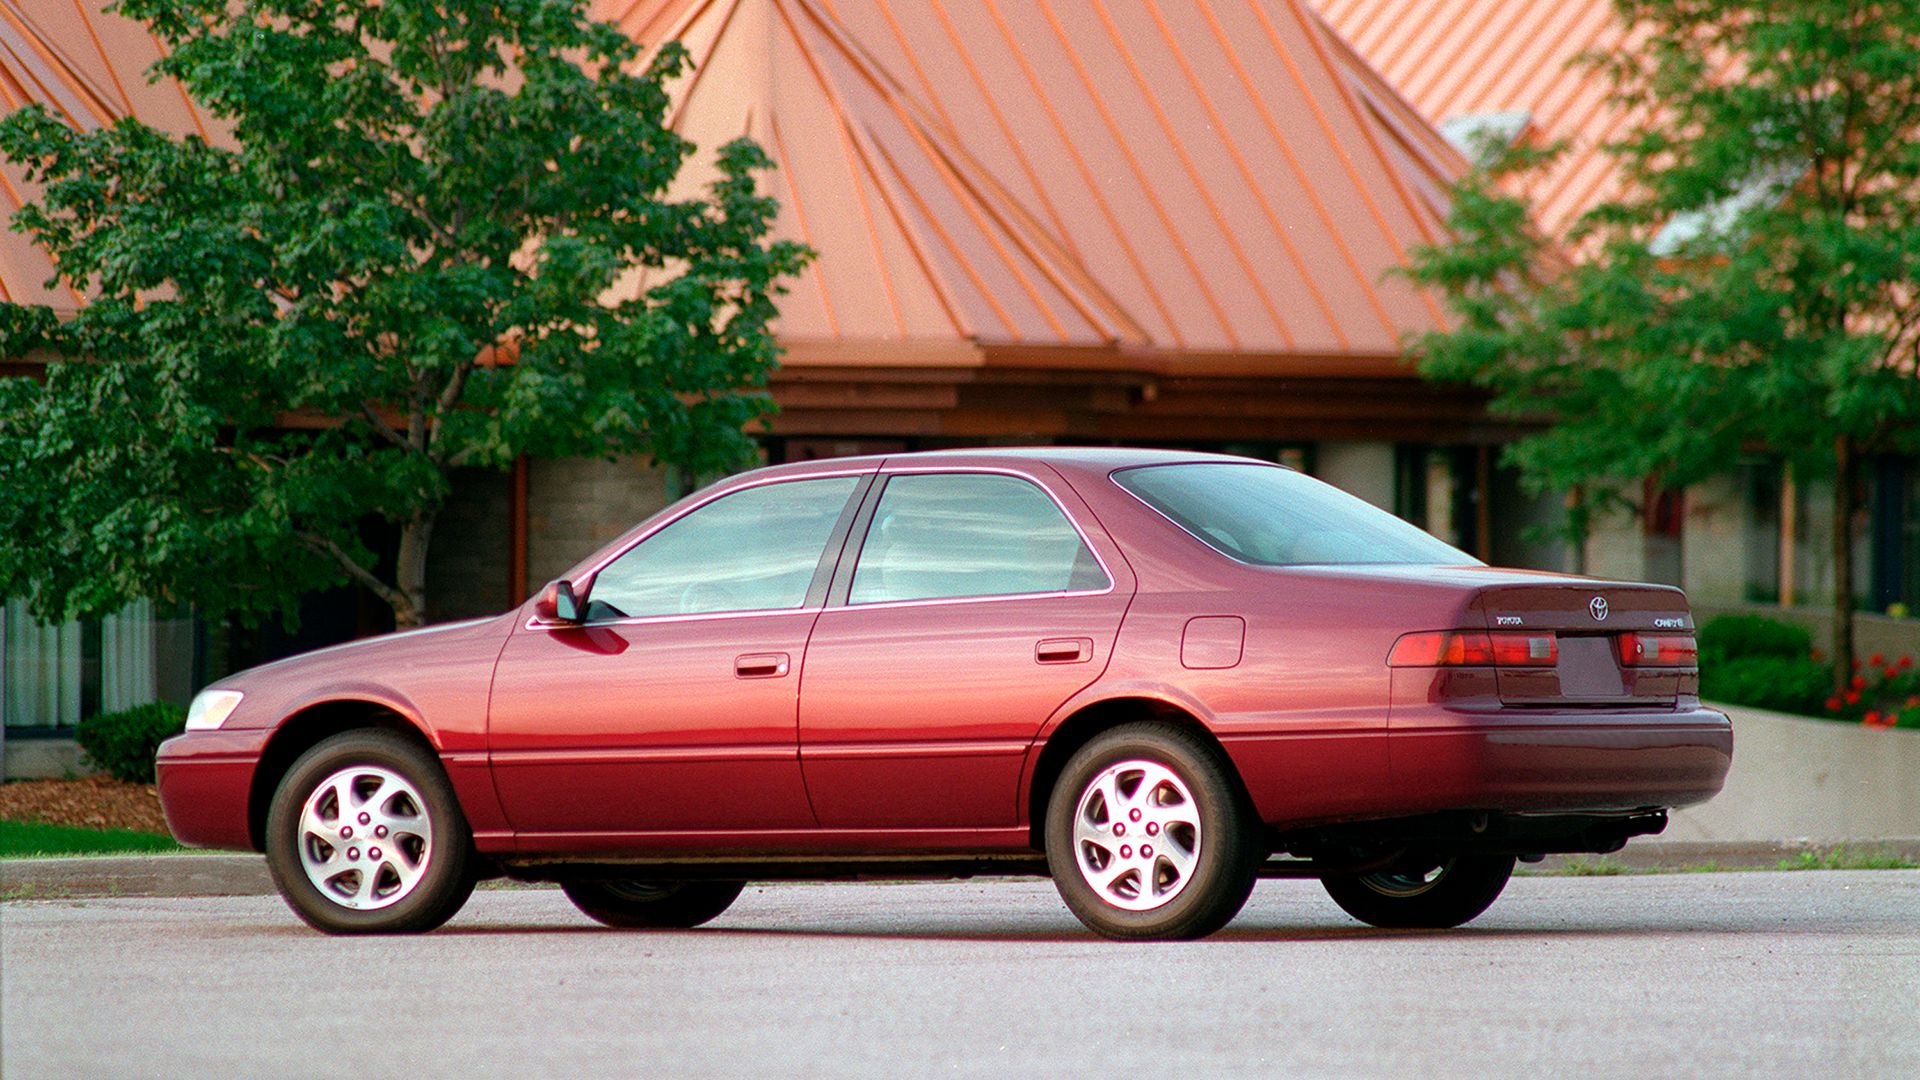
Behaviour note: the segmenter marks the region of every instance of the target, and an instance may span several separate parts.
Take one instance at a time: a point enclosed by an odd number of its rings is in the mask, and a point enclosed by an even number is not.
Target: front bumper
[[[269,728],[189,732],[163,742],[157,754],[157,788],[169,829],[177,841],[187,846],[242,850],[258,850],[249,821],[252,784],[264,746],[271,735]]]
[[[1677,808],[1704,802],[1721,790],[1732,761],[1732,725],[1724,714],[1701,706],[1665,712],[1593,710],[1458,712],[1432,706],[1415,710],[1394,710],[1389,741],[1390,768],[1400,808],[1407,812],[1459,809],[1613,813],[1648,808]]]

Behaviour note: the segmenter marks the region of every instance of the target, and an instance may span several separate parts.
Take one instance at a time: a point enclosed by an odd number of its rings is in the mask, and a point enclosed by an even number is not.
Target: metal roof
[[[1463,128],[1485,126],[1473,120],[1523,112],[1527,117],[1523,138],[1569,141],[1569,149],[1546,173],[1526,180],[1522,188],[1534,205],[1537,220],[1551,233],[1559,236],[1586,210],[1620,194],[1621,176],[1613,158],[1601,149],[1605,143],[1627,137],[1646,116],[1644,109],[1625,109],[1607,100],[1609,81],[1576,61],[1581,54],[1644,49],[1645,29],[1631,31],[1619,21],[1612,0],[1321,0],[1326,20],[1425,116],[1443,125],[1458,121]]]
[[[680,38],[698,67],[674,86],[674,126],[707,151],[740,134],[754,135],[777,161],[778,234],[809,242],[821,255],[783,301],[780,331],[791,364],[1084,367],[1223,372],[1384,372],[1396,365],[1402,337],[1442,323],[1438,301],[1391,273],[1412,246],[1441,236],[1445,185],[1465,164],[1439,134],[1299,0],[595,0],[593,9],[647,44]],[[40,100],[83,127],[131,114],[174,133],[220,134],[170,79],[150,85],[145,74],[160,48],[143,27],[101,11],[106,0],[0,0],[0,91],[9,107]],[[79,298],[44,291],[52,267],[21,235],[0,237],[0,285],[7,298],[73,307]],[[678,182],[688,192],[713,179],[710,155],[702,153]],[[10,212],[30,191],[9,168],[0,208]]]
[[[0,0],[0,103],[9,111],[38,102],[81,129],[95,129],[129,114],[172,134],[224,139],[225,128],[192,103],[175,79],[150,82],[146,71],[161,55],[160,45],[142,25],[102,10],[106,0]],[[65,286],[46,287],[54,272],[51,260],[22,234],[0,230],[0,300],[46,304],[70,313],[83,299]],[[38,192],[16,165],[0,165],[0,217],[8,218]]]
[[[1235,357],[1397,357],[1402,334],[1434,327],[1443,317],[1434,299],[1390,273],[1410,247],[1441,235],[1444,185],[1464,167],[1457,154],[1297,0],[1031,0],[599,0],[595,10],[647,44],[678,37],[690,48],[699,72],[676,89],[675,127],[704,148],[749,133],[776,157],[781,234],[809,242],[821,255],[783,304],[781,334],[795,362],[967,362],[979,347],[1067,364],[1057,349],[1119,351],[1145,366],[1234,366]],[[711,179],[695,166],[687,183]]]

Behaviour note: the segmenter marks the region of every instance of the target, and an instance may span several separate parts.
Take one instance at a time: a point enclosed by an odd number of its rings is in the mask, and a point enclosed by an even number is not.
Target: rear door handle
[[[742,678],[776,678],[785,676],[790,668],[790,656],[785,653],[764,653],[743,655],[736,658],[735,665],[736,676]]]
[[[1036,661],[1043,664],[1070,664],[1087,662],[1092,658],[1093,644],[1092,639],[1080,638],[1042,639],[1036,646]]]

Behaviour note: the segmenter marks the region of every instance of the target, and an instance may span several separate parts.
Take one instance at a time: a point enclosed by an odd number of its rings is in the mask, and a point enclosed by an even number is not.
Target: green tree
[[[426,554],[454,467],[503,467],[520,454],[602,456],[637,453],[697,472],[736,466],[752,452],[744,428],[772,409],[763,389],[778,354],[768,329],[781,279],[804,266],[806,249],[767,238],[777,206],[754,186],[769,159],[746,139],[718,149],[718,176],[703,197],[670,199],[669,186],[694,148],[667,127],[667,83],[687,67],[686,53],[670,43],[642,70],[635,43],[568,0],[125,0],[120,12],[148,22],[167,48],[155,72],[178,78],[198,103],[231,127],[230,146],[170,137],[132,120],[81,133],[34,106],[0,120],[0,150],[45,186],[14,223],[52,253],[61,275],[92,298],[65,323],[43,308],[0,304],[0,357],[50,356],[44,379],[0,379],[0,593],[29,597],[45,618],[99,613],[144,596],[256,617],[291,613],[301,593],[353,580],[381,596],[404,628],[424,621]],[[397,557],[382,560],[362,537],[373,520],[398,533]]]
[[[1729,468],[1744,447],[1778,453],[1800,477],[1827,476],[1833,483],[1834,634],[1837,679],[1851,674],[1856,489],[1862,456],[1920,448],[1920,24],[1920,5],[1839,0],[1616,0],[1620,19],[1647,33],[1640,49],[1585,61],[1610,81],[1615,104],[1650,118],[1609,148],[1622,166],[1626,194],[1587,213],[1563,242],[1538,235],[1514,177],[1550,159],[1561,147],[1511,150],[1460,183],[1453,211],[1454,239],[1416,253],[1412,276],[1446,292],[1460,325],[1415,343],[1425,375],[1488,387],[1496,409],[1548,421],[1510,452],[1533,489],[1620,493],[1649,476],[1676,487]]]

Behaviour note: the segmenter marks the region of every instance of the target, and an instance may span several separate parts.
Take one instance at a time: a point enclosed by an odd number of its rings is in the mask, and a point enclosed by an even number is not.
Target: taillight
[[[1680,667],[1697,665],[1697,646],[1695,638],[1690,635],[1662,634],[1638,632],[1620,634],[1617,639],[1620,661],[1623,666],[1645,666]]]
[[[1495,664],[1502,667],[1527,666],[1554,666],[1558,659],[1557,636],[1551,632],[1496,632],[1491,635]]]
[[[1409,633],[1399,638],[1390,652],[1388,665],[1398,667],[1477,666],[1523,667],[1530,666],[1553,666],[1558,660],[1557,637],[1553,632],[1492,632],[1459,630]]]

